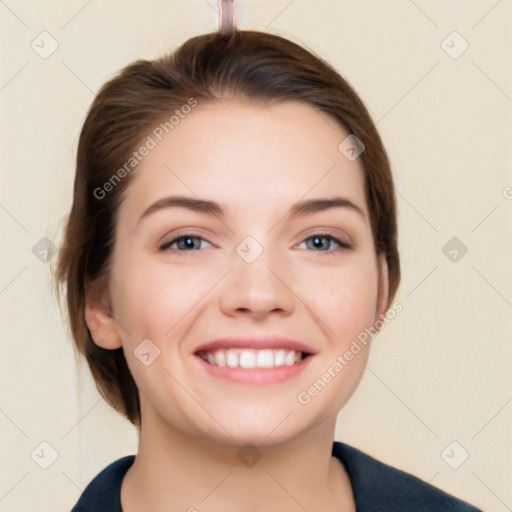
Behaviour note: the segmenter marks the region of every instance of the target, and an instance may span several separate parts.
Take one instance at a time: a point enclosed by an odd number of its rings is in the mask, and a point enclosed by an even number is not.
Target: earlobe
[[[378,261],[379,269],[379,275],[378,294],[376,312],[376,320],[381,320],[385,315],[388,308],[387,304],[389,296],[389,278],[387,261],[385,253],[380,253]]]
[[[84,315],[86,324],[88,328],[94,343],[102,348],[110,350],[120,348],[122,344],[115,320],[110,311],[108,293],[106,283],[98,281],[90,284],[86,288],[86,295]]]

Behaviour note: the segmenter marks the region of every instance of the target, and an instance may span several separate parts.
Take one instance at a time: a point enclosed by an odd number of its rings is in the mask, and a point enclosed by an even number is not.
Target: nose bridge
[[[247,236],[235,249],[233,268],[222,290],[221,297],[221,305],[226,313],[233,312],[237,310],[247,310],[260,315],[276,310],[284,311],[289,313],[293,310],[294,302],[294,296],[289,287],[285,285],[287,279],[285,267],[282,263],[282,257],[277,250],[269,249],[253,236]]]

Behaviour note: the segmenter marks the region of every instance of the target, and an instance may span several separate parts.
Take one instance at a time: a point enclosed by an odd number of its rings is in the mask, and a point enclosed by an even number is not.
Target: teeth
[[[258,351],[257,360],[257,366],[260,368],[269,368],[274,367],[274,357],[272,351],[273,350],[262,350]]]
[[[294,350],[280,349],[264,349],[260,350],[248,349],[221,349],[211,352],[204,352],[200,354],[203,359],[209,363],[216,366],[236,368],[239,367],[247,369],[262,368],[269,368],[287,366],[292,366],[303,359],[302,353]]]
[[[286,351],[284,350],[278,350],[275,356],[275,366],[284,366],[285,360]]]
[[[230,349],[226,351],[226,366],[234,368],[239,366],[239,359],[236,353],[233,349]]]
[[[250,351],[246,350],[247,351],[243,351],[239,358],[239,363],[240,367],[245,368],[255,368],[257,362],[256,355],[254,351]]]
[[[294,364],[295,360],[295,354],[292,350],[291,352],[287,352],[285,356],[285,361],[284,361],[286,366],[291,366]]]
[[[220,366],[226,366],[226,358],[225,351],[221,350],[215,352],[214,357],[215,361],[215,365]]]

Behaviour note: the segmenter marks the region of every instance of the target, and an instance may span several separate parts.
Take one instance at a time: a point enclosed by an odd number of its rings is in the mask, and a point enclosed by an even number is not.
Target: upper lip
[[[287,349],[309,354],[314,354],[315,352],[312,348],[305,344],[294,339],[275,335],[268,335],[246,336],[241,335],[239,336],[232,336],[220,338],[202,345],[195,350],[195,353],[203,351],[211,351],[219,349],[239,348],[256,349]]]

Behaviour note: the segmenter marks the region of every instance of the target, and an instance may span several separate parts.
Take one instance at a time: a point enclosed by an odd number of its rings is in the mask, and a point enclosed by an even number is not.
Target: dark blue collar
[[[333,442],[332,455],[340,460],[346,469],[352,486],[357,512],[423,512],[428,511],[445,512],[481,512],[480,510],[454,497],[410,474],[385,464],[349,445],[339,442]],[[135,455],[130,455],[119,459],[102,470],[88,485],[71,512],[122,512],[121,503],[121,487],[124,476],[135,460]]]

